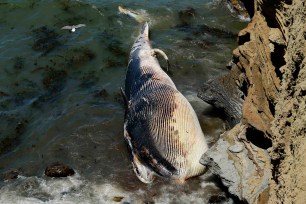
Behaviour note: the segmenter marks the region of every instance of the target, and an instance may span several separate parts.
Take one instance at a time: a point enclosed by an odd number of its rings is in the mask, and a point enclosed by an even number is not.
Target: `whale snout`
[[[141,33],[145,39],[149,39],[149,26],[147,22],[145,22],[142,28]]]

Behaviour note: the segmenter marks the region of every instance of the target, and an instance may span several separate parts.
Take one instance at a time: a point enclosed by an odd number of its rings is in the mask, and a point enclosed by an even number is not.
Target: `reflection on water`
[[[226,73],[225,66],[230,58],[232,50],[235,46],[235,35],[244,25],[231,15],[219,1],[108,1],[96,1],[92,0],[82,1],[63,0],[51,1],[28,1],[8,0],[0,3],[0,164],[0,174],[2,179],[6,172],[14,169],[22,176],[12,181],[0,182],[0,203],[39,203],[44,201],[74,203],[108,203],[112,202],[149,203],[207,203],[213,195],[220,195],[219,200],[227,200],[226,194],[215,184],[213,176],[208,173],[200,177],[191,179],[183,186],[159,178],[151,185],[142,184],[134,175],[123,139],[123,117],[124,113],[119,88],[123,85],[129,52],[135,38],[138,34],[140,26],[132,19],[118,13],[118,6],[122,5],[148,14],[150,18],[151,38],[153,46],[163,49],[170,59],[171,65],[170,75],[179,89],[191,103],[197,112],[201,125],[210,145],[212,145],[224,130],[222,121],[211,107],[196,97],[196,93],[201,84],[208,79]],[[72,177],[59,179],[46,178],[43,174],[45,167],[52,162],[60,162],[70,165],[78,174]],[[87,25],[73,33],[60,29],[66,25],[70,25],[83,23]]]

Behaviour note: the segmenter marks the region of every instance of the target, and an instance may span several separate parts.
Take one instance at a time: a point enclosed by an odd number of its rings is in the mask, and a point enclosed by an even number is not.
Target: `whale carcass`
[[[205,167],[199,163],[200,158],[208,148],[206,141],[195,112],[190,104],[184,96],[179,92],[171,79],[162,69],[156,57],[156,54],[161,54],[167,59],[166,55],[161,50],[152,48],[149,39],[149,25],[145,23],[131,50],[125,82],[125,91],[121,90],[125,100],[126,106],[124,129],[124,137],[127,143],[133,166],[134,171],[139,179],[145,183],[151,183],[156,175],[176,180],[182,182],[191,177],[196,176],[204,172]]]

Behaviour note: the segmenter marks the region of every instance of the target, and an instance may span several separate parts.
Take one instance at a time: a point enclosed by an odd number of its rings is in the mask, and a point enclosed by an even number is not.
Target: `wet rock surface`
[[[254,1],[238,0],[226,0],[227,5],[231,12],[235,14],[236,15],[240,16],[241,19],[247,21],[248,21],[251,19],[249,18],[253,16],[254,11],[249,11],[253,9],[248,9],[251,4],[255,2]]]
[[[198,90],[198,97],[210,104],[216,108],[224,111],[226,117],[225,118],[231,127],[235,125],[240,122],[241,117],[242,113],[242,108],[243,100],[245,96],[243,92],[240,90],[238,85],[242,84],[244,79],[244,74],[240,72],[238,68],[236,67],[230,71],[230,73],[220,78],[209,80],[208,82],[204,83],[202,87]]]
[[[20,175],[20,171],[15,169],[13,170],[11,170],[5,173],[4,174],[3,179],[6,181],[13,180],[18,178],[18,175]]]
[[[73,169],[66,165],[61,163],[55,163],[46,167],[45,171],[45,175],[49,177],[64,177],[71,176],[75,174],[75,171]]]
[[[246,127],[243,125],[237,124],[231,131],[224,133],[214,146],[204,154],[200,162],[204,165],[208,166],[210,171],[221,179],[222,183],[227,187],[230,193],[236,196],[241,200],[250,203],[256,202],[262,193],[269,185],[269,178],[271,177],[270,166],[270,158],[267,151],[257,147],[243,138]]]

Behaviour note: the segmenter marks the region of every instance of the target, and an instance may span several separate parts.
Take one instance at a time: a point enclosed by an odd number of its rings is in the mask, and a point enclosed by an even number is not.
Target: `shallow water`
[[[207,203],[210,197],[216,195],[228,197],[216,184],[213,177],[209,172],[200,177],[191,179],[184,186],[158,179],[151,185],[142,184],[134,175],[123,138],[123,120],[124,112],[119,89],[124,83],[126,67],[130,49],[139,31],[140,27],[135,20],[118,13],[118,6],[122,5],[147,15],[150,20],[150,34],[152,45],[165,51],[170,59],[171,69],[169,74],[178,88],[192,104],[197,113],[204,133],[211,146],[224,130],[224,124],[214,109],[196,97],[197,89],[208,79],[219,76],[227,72],[225,67],[231,56],[231,51],[236,45],[235,34],[246,25],[233,16],[220,1],[135,1],[99,1],[95,0],[71,1],[67,0],[47,1],[25,1],[11,0],[0,2],[0,174],[3,179],[5,173],[13,169],[18,170],[22,176],[12,181],[0,181],[0,203],[41,203],[47,201],[51,203],[109,203],[117,201],[135,203]],[[62,162],[71,166],[78,173],[74,176],[60,179],[46,178],[43,171],[47,165],[54,162]],[[60,28],[66,25],[85,23],[86,27],[78,29],[74,34]],[[179,12],[190,8],[195,8],[195,15],[180,16]],[[164,60],[160,59],[161,66],[165,66]]]

